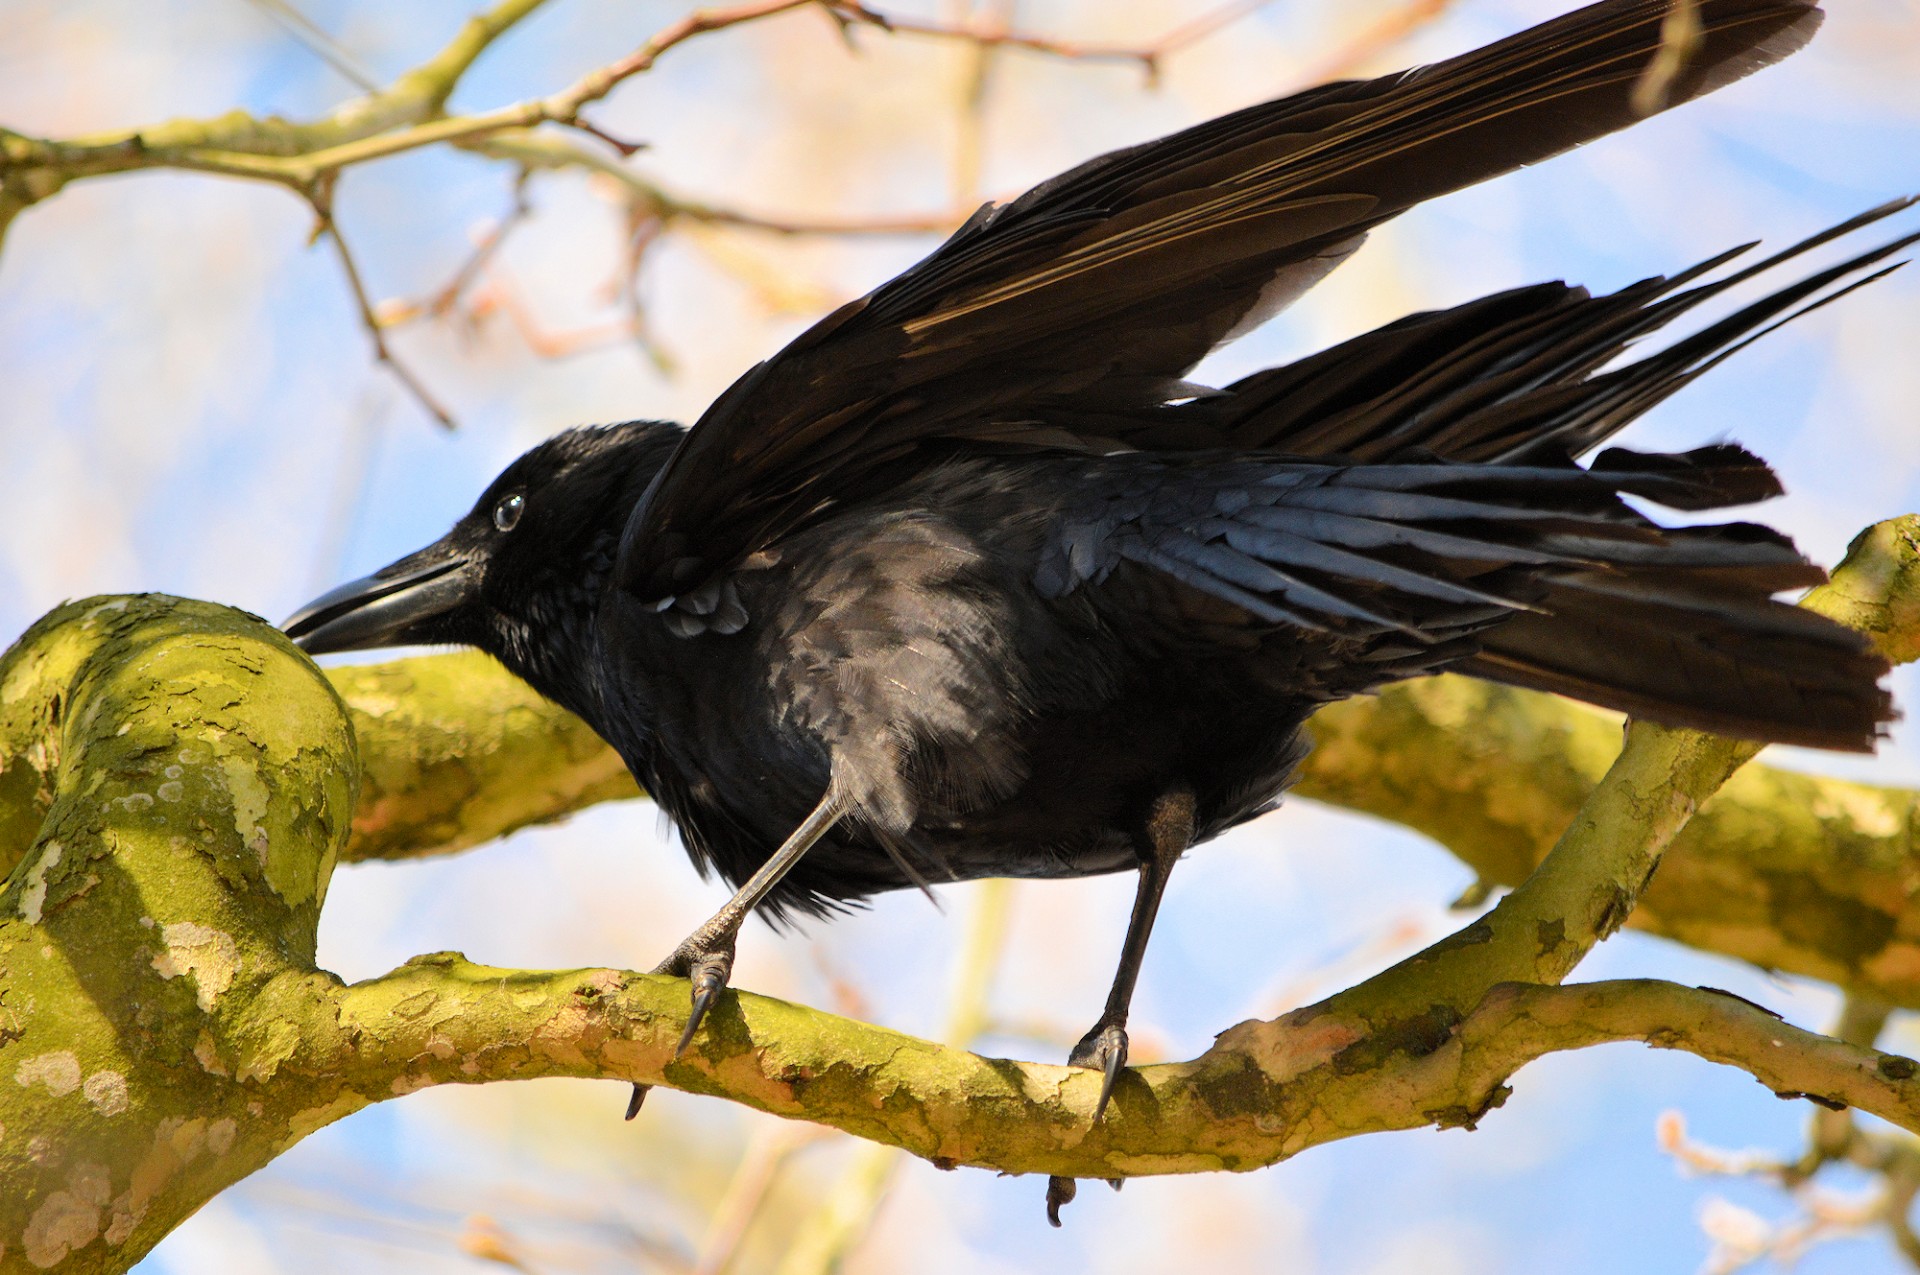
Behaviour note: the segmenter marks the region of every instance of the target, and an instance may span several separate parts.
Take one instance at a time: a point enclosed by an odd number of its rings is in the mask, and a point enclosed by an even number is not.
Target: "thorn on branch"
[[[571,123],[571,127],[597,139],[615,150],[621,158],[625,159],[649,148],[649,142],[629,142],[612,134],[583,118],[575,118]]]

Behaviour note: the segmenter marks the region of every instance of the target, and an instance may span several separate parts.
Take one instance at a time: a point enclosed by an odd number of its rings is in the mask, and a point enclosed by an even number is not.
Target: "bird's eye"
[[[500,532],[510,532],[516,525],[524,511],[525,503],[524,496],[516,493],[503,498],[498,503],[493,512],[493,523]]]

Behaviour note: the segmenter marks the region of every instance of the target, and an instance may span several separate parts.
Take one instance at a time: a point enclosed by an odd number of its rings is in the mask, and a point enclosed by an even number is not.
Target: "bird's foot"
[[[691,1008],[689,1017],[674,1051],[677,1060],[685,1051],[717,996],[727,985],[734,959],[738,928],[733,927],[714,932],[704,927],[688,938],[652,972],[687,977],[691,984]]]
[[[1096,1124],[1102,1120],[1127,1059],[1128,1037],[1124,1027],[1114,1024],[1102,1023],[1095,1026],[1078,1042],[1069,1055],[1068,1065],[1098,1070],[1103,1073],[1102,1085],[1093,1119]]]
[[[677,1059],[684,1053],[717,995],[727,984],[734,957],[738,929],[714,931],[705,926],[678,946],[672,954],[651,972],[690,978],[692,1000],[690,1014],[672,1056]],[[635,1083],[624,1118],[628,1121],[636,1119],[652,1086]]]
[[[1102,1119],[1127,1060],[1128,1038],[1125,1029],[1117,1024],[1097,1023],[1076,1045],[1069,1055],[1069,1065],[1102,1071],[1103,1081],[1092,1122],[1099,1123]],[[1046,1197],[1048,1220],[1055,1227],[1061,1226],[1059,1209],[1076,1198],[1076,1181],[1071,1178],[1050,1175]],[[1109,1183],[1116,1191],[1120,1189],[1121,1179],[1108,1179]]]

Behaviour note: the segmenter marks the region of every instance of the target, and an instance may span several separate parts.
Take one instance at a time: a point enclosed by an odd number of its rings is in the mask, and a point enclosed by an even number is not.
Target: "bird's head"
[[[539,444],[511,463],[448,533],[435,543],[315,599],[283,623],[285,633],[310,654],[421,644],[474,646],[489,652],[550,697],[570,699],[555,682],[561,664],[580,655],[574,644],[588,635],[628,516],[683,434],[682,427],[661,421],[570,430]]]

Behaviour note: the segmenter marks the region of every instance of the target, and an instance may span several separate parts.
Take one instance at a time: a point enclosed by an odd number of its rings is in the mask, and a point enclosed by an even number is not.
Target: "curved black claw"
[[[1069,1065],[1100,1070],[1103,1075],[1102,1086],[1093,1118],[1095,1125],[1102,1120],[1120,1076],[1124,1070],[1128,1052],[1128,1038],[1125,1029],[1119,1025],[1102,1023],[1095,1026],[1076,1044],[1068,1059]],[[1055,1227],[1060,1227],[1059,1209],[1075,1198],[1077,1188],[1075,1179],[1050,1175],[1046,1194],[1048,1221]],[[1108,1179],[1109,1184],[1118,1191],[1121,1179]]]
[[[719,992],[726,987],[734,955],[734,938],[729,934],[722,943],[715,944],[704,941],[705,936],[695,933],[652,972],[689,977],[691,984],[692,1003],[688,1020],[677,1043],[673,1057],[677,1060],[685,1051]],[[624,1119],[631,1121],[639,1114],[651,1086],[635,1083]]]
[[[676,1060],[684,1053],[717,996],[727,985],[734,957],[736,933],[726,933],[716,939],[697,932],[679,946],[654,972],[689,977],[691,984],[691,1008],[689,1017],[674,1051]],[[637,1101],[630,1110],[638,1111]]]
[[[1110,1025],[1095,1025],[1076,1045],[1069,1056],[1069,1065],[1097,1069],[1103,1072],[1103,1081],[1093,1120],[1096,1124],[1101,1121],[1126,1063],[1128,1051],[1128,1037],[1123,1027]]]
[[[730,943],[723,952],[709,953],[695,962],[689,974],[692,988],[692,1001],[690,1015],[673,1055],[677,1060],[685,1051],[719,992],[726,987],[733,956],[732,947]]]
[[[1061,1227],[1060,1208],[1074,1199],[1077,1191],[1075,1179],[1050,1175],[1046,1195],[1046,1204],[1049,1223],[1056,1228]]]

